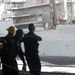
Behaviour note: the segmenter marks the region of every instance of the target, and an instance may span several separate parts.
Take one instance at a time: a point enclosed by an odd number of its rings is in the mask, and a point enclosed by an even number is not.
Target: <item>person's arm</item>
[[[20,59],[22,60],[23,64],[26,64],[25,61],[23,52],[21,47],[20,46],[19,55]]]
[[[19,56],[23,63],[23,67],[22,70],[26,71],[26,65],[23,52],[21,47],[20,45]]]
[[[42,41],[42,38],[40,36],[36,35],[35,38],[36,36],[37,41]]]
[[[6,40],[2,38],[0,38],[0,43],[6,43]]]

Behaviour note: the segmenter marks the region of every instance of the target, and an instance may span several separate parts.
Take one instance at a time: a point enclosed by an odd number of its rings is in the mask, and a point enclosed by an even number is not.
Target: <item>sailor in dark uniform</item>
[[[33,23],[31,23],[31,25],[30,23],[28,27],[29,31],[27,34],[25,34],[23,39],[25,48],[25,54],[27,62],[30,72],[31,73],[35,75],[41,75],[41,64],[40,59],[38,53],[39,52],[38,50],[39,44],[39,43],[37,42],[42,40],[42,38],[34,33],[35,29],[35,27]]]
[[[1,51],[1,57],[2,67],[3,71],[2,69],[3,75],[15,75],[13,74],[19,75],[17,63],[15,58],[14,57],[15,50],[14,52],[15,48],[14,50],[14,43],[13,36],[15,35],[16,31],[15,27],[13,26],[11,26],[7,29],[8,33],[5,37],[1,37],[0,40],[0,41],[3,45],[3,47]]]
[[[3,75],[19,75],[18,65],[16,60],[17,55],[19,55],[20,58],[21,58],[21,60],[22,60],[25,66],[25,61],[23,56],[23,53],[21,48],[21,42],[20,43],[23,33],[22,30],[19,29],[19,30],[16,31],[15,27],[14,26],[10,26],[7,30],[8,31],[8,34],[5,37],[2,37],[0,38],[0,42],[3,43],[3,47],[2,50],[0,51],[1,52],[1,62],[2,62]],[[16,34],[16,35],[15,34]],[[14,36],[15,35],[15,36]]]

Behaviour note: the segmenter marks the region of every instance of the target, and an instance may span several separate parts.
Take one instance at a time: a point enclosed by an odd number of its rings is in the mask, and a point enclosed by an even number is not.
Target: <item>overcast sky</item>
[[[24,0],[11,0],[14,1],[26,1]]]
[[[25,0],[10,0],[13,1],[27,1]]]

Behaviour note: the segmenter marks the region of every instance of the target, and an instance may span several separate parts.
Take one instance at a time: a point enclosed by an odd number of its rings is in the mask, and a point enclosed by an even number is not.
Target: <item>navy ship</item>
[[[56,30],[44,30],[43,26],[44,22],[42,23],[43,18],[42,17],[41,11],[36,15],[38,15],[38,19],[34,18],[37,17],[34,13],[33,15],[33,11],[31,12],[32,14],[30,14],[27,12],[24,13],[20,12],[17,14],[18,10],[23,10],[24,8],[28,10],[29,9],[36,7],[41,7],[39,8],[46,6],[45,8],[48,8],[49,3],[46,3],[41,5],[39,4],[34,6],[34,5],[29,6],[24,6],[24,4],[27,5],[26,4],[30,5],[32,3],[30,2],[7,2],[5,3],[4,4],[4,8],[5,6],[3,13],[1,14],[2,20],[0,22],[0,28],[3,28],[1,29],[0,30],[0,34],[1,34],[0,36],[3,36],[8,33],[7,32],[6,30],[9,26],[13,25],[17,27],[18,28],[22,28],[26,33],[27,31],[27,29],[25,28],[29,23],[33,23],[32,22],[36,24],[36,31],[35,33],[39,34],[43,39],[43,41],[38,43],[40,44],[39,48],[39,53],[42,65],[42,75],[59,74],[61,75],[61,73],[64,74],[64,72],[69,75],[70,73],[74,73],[74,69],[75,63],[74,64],[75,56],[75,50],[74,52],[75,46],[74,46],[75,44],[75,35],[74,30],[75,32],[75,26],[73,25],[68,25],[62,26],[64,25],[58,26],[57,25]],[[29,71],[27,66],[26,66],[27,68],[27,72],[22,71],[22,69],[23,63],[19,60],[17,58],[18,65],[20,72],[21,75],[26,74],[26,75],[30,73],[28,71]],[[46,24],[48,19],[46,20],[45,18],[45,22]],[[49,15],[45,15],[44,17],[47,16],[51,16]],[[23,18],[25,17],[28,18],[28,19]],[[11,6],[13,7],[11,10]],[[34,19],[30,19],[31,17]],[[40,26],[41,23],[41,27],[37,27]],[[2,66],[1,69],[2,71]],[[30,22],[28,21],[30,20]],[[24,26],[25,24],[26,26]],[[0,72],[1,74],[1,70]],[[22,46],[23,48],[23,45]],[[57,72],[59,73],[56,73]]]

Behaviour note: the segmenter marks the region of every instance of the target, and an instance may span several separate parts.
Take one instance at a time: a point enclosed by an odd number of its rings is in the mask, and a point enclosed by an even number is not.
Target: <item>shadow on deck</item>
[[[42,72],[41,75],[75,75],[75,73],[68,73],[56,72]],[[26,71],[27,72],[23,71],[18,72],[21,74],[19,75],[33,75],[31,74],[30,73]],[[2,75],[2,70],[0,70],[0,75]]]

